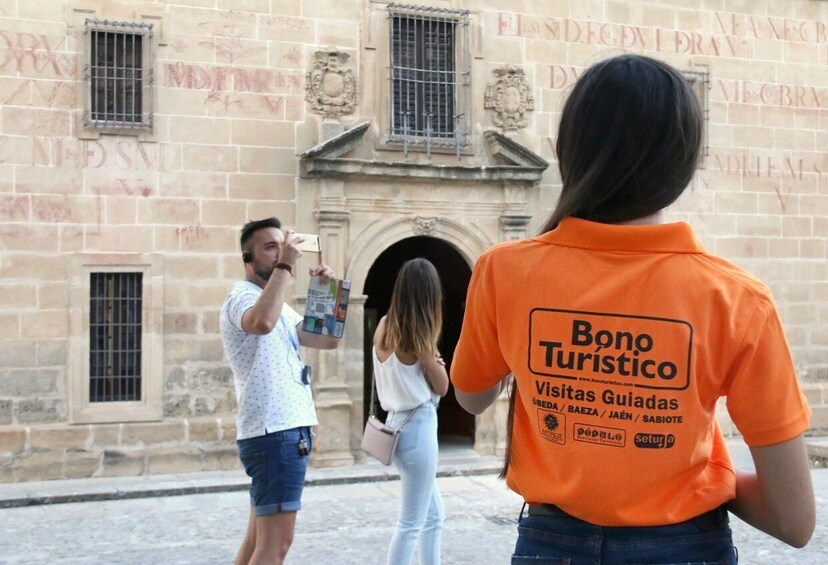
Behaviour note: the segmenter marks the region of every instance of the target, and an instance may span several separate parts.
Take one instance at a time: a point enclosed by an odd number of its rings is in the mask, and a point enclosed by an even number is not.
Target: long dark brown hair
[[[575,84],[563,107],[556,148],[562,183],[561,195],[553,212],[543,225],[539,233],[551,232],[566,216],[604,223],[623,223],[651,215],[673,203],[684,191],[694,175],[700,152],[703,130],[703,119],[699,102],[688,81],[677,71],[665,63],[642,55],[626,54],[602,61],[588,68]],[[501,477],[505,477],[511,460],[511,446],[517,388],[512,379],[508,414],[506,450]]]
[[[428,353],[436,353],[442,325],[442,291],[439,276],[433,264],[425,258],[416,258],[406,262],[399,271],[392,294],[391,301],[386,317],[385,331],[380,344],[383,349],[415,354]]]

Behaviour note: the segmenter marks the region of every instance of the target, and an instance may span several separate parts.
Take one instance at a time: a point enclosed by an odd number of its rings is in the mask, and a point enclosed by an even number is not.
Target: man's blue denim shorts
[[[310,427],[299,427],[266,434],[262,436],[237,440],[241,461],[247,474],[252,480],[250,490],[250,501],[258,517],[283,512],[295,512],[301,508],[301,497],[304,485],[308,456],[300,454],[300,441],[304,439],[308,452],[312,447]]]

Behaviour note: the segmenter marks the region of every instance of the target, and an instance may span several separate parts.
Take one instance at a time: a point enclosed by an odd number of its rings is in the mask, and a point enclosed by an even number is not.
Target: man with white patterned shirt
[[[309,374],[300,357],[299,345],[329,350],[338,346],[338,339],[304,331],[301,326],[302,317],[285,303],[297,260],[302,253],[297,246],[304,240],[289,231],[282,232],[279,219],[269,218],[246,223],[241,232],[241,246],[246,278],[236,284],[225,300],[220,316],[220,328],[225,352],[233,372],[238,406],[237,437],[241,461],[252,480],[250,493],[251,505],[247,533],[236,559],[236,564],[282,563],[292,542],[297,512],[300,508],[308,453],[312,446],[311,427],[318,424],[311,394]],[[322,276],[323,281],[335,275],[329,266],[321,265],[310,270],[310,274]]]

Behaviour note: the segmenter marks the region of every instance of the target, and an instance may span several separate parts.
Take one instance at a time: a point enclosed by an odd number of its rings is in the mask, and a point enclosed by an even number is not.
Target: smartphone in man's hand
[[[294,236],[305,240],[297,245],[299,250],[306,252],[319,253],[321,248],[320,245],[320,236],[317,234],[309,234],[295,233]]]

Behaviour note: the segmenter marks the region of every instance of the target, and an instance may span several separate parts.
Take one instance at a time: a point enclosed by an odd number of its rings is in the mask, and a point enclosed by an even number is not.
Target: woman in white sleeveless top
[[[440,542],[444,512],[436,477],[438,451],[437,436],[437,402],[447,392],[449,384],[444,362],[436,349],[442,323],[442,295],[440,281],[435,267],[427,260],[419,258],[404,263],[396,280],[388,313],[380,321],[374,336],[373,363],[378,397],[381,405],[388,413],[387,424],[399,428],[409,418],[401,433],[394,460],[401,476],[401,508],[386,560],[389,565],[409,565],[416,547],[421,565],[440,564]]]

